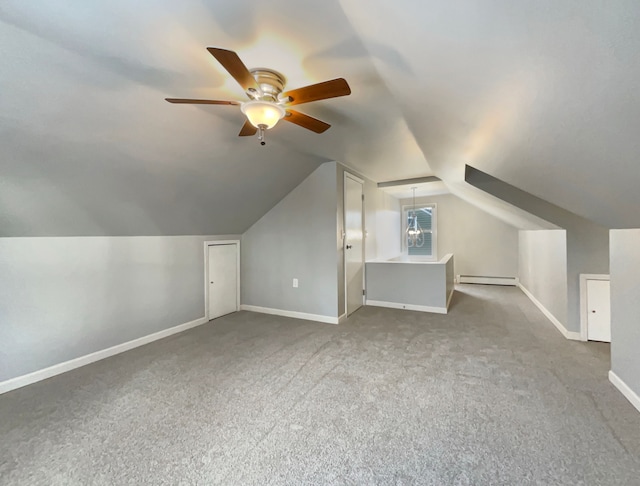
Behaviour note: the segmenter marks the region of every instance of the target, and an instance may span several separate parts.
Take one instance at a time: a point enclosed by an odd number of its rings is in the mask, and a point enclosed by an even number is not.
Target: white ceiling
[[[0,147],[0,236],[43,235],[218,234],[242,232],[324,161],[339,160],[377,182],[438,175],[452,192],[510,221],[512,209],[463,182],[465,162],[528,192],[609,227],[640,227],[639,146],[640,9],[638,1],[472,1],[348,0],[315,2],[285,1],[116,0],[101,2],[4,0],[0,5]],[[285,73],[292,88],[344,76],[352,87],[352,96],[298,106],[299,110],[333,124],[328,132],[318,135],[284,122],[267,133],[267,147],[261,147],[255,138],[236,137],[244,120],[237,107],[170,105],[164,97],[243,99],[243,91],[205,50],[208,45],[235,50],[249,67],[265,66]],[[510,222],[522,227],[531,226],[521,215]]]

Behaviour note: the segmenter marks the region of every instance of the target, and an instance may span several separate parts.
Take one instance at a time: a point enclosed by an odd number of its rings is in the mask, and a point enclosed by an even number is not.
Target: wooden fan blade
[[[244,124],[239,134],[239,136],[253,136],[257,132],[257,128],[255,127],[247,120]]]
[[[288,96],[291,100],[286,104],[290,106],[336,97],[345,96],[351,94],[351,90],[346,80],[342,78],[338,78],[330,81],[327,81],[292,90],[284,93],[284,97]]]
[[[246,91],[252,89],[258,92],[261,92],[260,88],[253,76],[245,65],[235,52],[219,48],[211,47],[206,48],[241,86]]]
[[[194,99],[168,98],[165,98],[165,100],[171,103],[196,104],[201,104],[224,105],[239,105],[242,103],[235,101],[208,100]]]
[[[332,126],[320,120],[305,114],[292,110],[287,110],[286,115],[283,119],[287,121],[298,125],[302,127],[310,130],[316,133],[322,133]]]

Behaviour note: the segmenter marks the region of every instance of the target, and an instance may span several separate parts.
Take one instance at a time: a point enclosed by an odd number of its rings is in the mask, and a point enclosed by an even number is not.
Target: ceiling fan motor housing
[[[282,93],[286,84],[286,77],[277,71],[265,68],[255,68],[250,70],[251,75],[255,78],[262,91],[262,96],[251,89],[248,92],[249,97],[253,99],[261,99],[265,101],[278,102],[279,100],[278,96]]]

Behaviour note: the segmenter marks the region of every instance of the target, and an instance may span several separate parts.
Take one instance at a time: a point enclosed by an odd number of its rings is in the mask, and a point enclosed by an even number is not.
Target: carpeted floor
[[[604,344],[566,341],[519,290],[514,288],[468,285],[459,287],[447,316],[369,307],[360,309],[344,325],[336,326],[245,312],[227,316],[195,329],[36,384],[0,396],[0,485],[106,484],[210,484],[259,485],[278,484],[589,485],[640,485],[640,414],[608,383],[609,347]]]

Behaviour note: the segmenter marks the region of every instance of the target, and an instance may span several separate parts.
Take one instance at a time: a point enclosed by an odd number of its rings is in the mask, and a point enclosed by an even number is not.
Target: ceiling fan
[[[257,131],[261,145],[265,145],[265,130],[273,128],[281,118],[318,134],[325,131],[332,126],[320,120],[289,108],[296,105],[336,97],[349,95],[351,91],[345,79],[339,78],[284,92],[286,78],[279,72],[265,68],[248,69],[235,52],[221,48],[209,47],[207,49],[241,86],[250,100],[245,102],[233,101],[169,98],[164,98],[171,103],[227,105],[239,106],[247,119],[238,136],[253,136]]]

